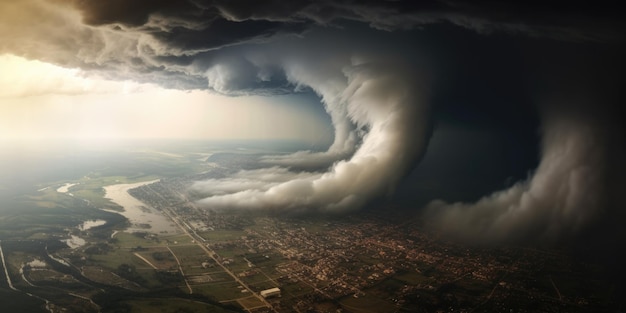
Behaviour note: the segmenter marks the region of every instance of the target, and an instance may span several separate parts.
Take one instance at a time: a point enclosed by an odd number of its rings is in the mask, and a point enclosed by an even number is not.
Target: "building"
[[[264,298],[272,297],[281,295],[281,290],[278,288],[270,288],[272,289],[267,289],[260,292],[260,295]]]

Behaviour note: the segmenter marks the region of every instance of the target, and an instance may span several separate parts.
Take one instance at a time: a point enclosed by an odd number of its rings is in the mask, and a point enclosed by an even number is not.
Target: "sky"
[[[88,76],[82,69],[68,68],[4,53],[0,58],[0,64],[3,74],[0,78],[0,139],[11,141],[28,140],[62,140],[109,141],[152,138],[163,139],[200,139],[221,140],[244,139],[274,139],[297,140],[315,144],[326,143],[333,135],[328,129],[328,123],[322,113],[303,105],[297,106],[288,103],[310,101],[303,96],[286,96],[271,98],[259,96],[229,97],[198,90],[176,90],[149,83],[140,83],[129,80],[109,80],[95,76]]]
[[[195,182],[192,191],[205,196],[197,203],[205,208],[336,213],[357,211],[381,199],[394,199],[420,213],[426,227],[455,239],[484,243],[562,240],[580,235],[623,219],[624,151],[623,123],[624,21],[618,8],[602,1],[591,4],[470,1],[293,1],[40,0],[0,1],[0,139],[11,141],[69,138],[89,141],[137,138],[250,139],[288,139],[328,148],[264,157],[265,169],[243,171],[229,178]],[[611,236],[623,236],[617,229]]]

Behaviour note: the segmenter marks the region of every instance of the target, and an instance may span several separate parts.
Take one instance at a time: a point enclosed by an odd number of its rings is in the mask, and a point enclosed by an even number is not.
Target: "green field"
[[[194,313],[201,313],[205,312],[209,313],[220,313],[237,312],[225,308],[197,301],[174,298],[164,298],[162,299],[141,299],[122,302],[120,306],[125,308],[130,313],[187,313],[185,312]]]
[[[297,283],[293,283],[285,284],[281,286],[283,297],[284,298],[293,297],[291,298],[299,297],[304,295],[309,294],[314,290],[313,288],[306,284],[301,282],[295,282]]]
[[[392,277],[403,282],[409,285],[413,285],[428,284],[434,282],[434,279],[427,277],[422,274],[415,271],[408,271],[404,272],[398,273]]]
[[[250,309],[259,307],[263,307],[265,306],[263,302],[256,297],[254,296],[247,296],[249,297],[239,299],[238,298],[237,303],[245,309]]]
[[[179,261],[183,271],[185,275],[196,275],[208,272],[202,267],[202,263],[207,261],[209,258],[205,251],[196,244],[187,244],[185,245],[174,245],[169,247]]]
[[[355,298],[351,296],[346,297],[340,300],[340,304],[346,312],[357,313],[378,313],[395,312],[397,309],[394,304],[384,300],[366,295]]]
[[[197,285],[193,286],[194,293],[196,293],[208,296],[219,301],[227,301],[234,300],[245,297],[249,296],[251,294],[248,292],[242,292],[243,288],[240,288],[239,284],[233,280],[230,281],[211,283],[201,285]]]
[[[241,237],[246,235],[245,231],[233,230],[216,230],[214,231],[199,232],[199,235],[212,243],[217,243],[224,242],[241,239]]]
[[[163,247],[155,247],[145,250],[147,251],[135,252],[138,254],[160,270],[165,270],[178,269],[177,262],[172,254],[167,248]]]

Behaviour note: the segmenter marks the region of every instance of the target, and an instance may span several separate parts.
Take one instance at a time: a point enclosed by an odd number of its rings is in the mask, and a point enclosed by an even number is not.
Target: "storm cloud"
[[[255,187],[223,195],[222,191],[232,184],[231,178],[194,185],[197,191],[210,191],[213,195],[198,202],[204,206],[212,208],[277,209],[329,211],[344,211],[359,208],[373,198],[391,193],[396,185],[414,163],[423,153],[429,137],[430,128],[427,85],[415,78],[413,73],[405,73],[399,65],[362,60],[336,68],[338,77],[343,77],[343,81],[338,81],[329,86],[324,79],[329,76],[316,77],[314,69],[287,70],[289,79],[295,83],[304,83],[320,94],[329,112],[341,111],[355,127],[352,132],[358,139],[359,144],[352,156],[345,160],[338,160],[327,173],[292,174],[290,179],[278,184],[273,180],[258,178],[256,182],[249,179],[259,176],[258,171],[240,172],[236,177],[245,177],[245,185]],[[319,154],[298,153],[294,157],[306,163],[308,158],[318,159]],[[337,149],[335,144],[346,145],[345,138],[340,137],[342,141],[334,143],[330,151]],[[264,188],[258,185],[258,181],[266,182]],[[274,172],[279,172],[281,168],[274,168]],[[355,149],[352,142],[350,149]]]
[[[463,56],[464,51],[444,51],[440,59],[429,37],[444,34],[448,26],[485,37],[535,39],[532,44],[550,46],[550,42],[567,42],[574,52],[581,47],[607,51],[623,44],[623,20],[615,7],[599,4],[593,6],[500,4],[485,2],[439,1],[426,4],[414,1],[223,1],[200,0],[172,1],[25,0],[0,2],[0,52],[81,70],[86,74],[110,79],[157,83],[163,87],[190,90],[200,89],[233,96],[311,92],[317,95],[333,123],[334,140],[326,152],[301,151],[291,155],[265,156],[266,170],[243,171],[230,178],[195,183],[194,190],[207,196],[198,203],[209,208],[225,208],[324,211],[343,211],[361,208],[374,198],[390,195],[426,152],[433,126],[433,94],[444,90],[430,64],[445,66],[445,55]],[[567,58],[568,52],[547,58],[540,53],[524,60],[530,63],[565,59],[563,68],[574,69],[548,76],[553,83],[569,77],[581,77],[575,84],[539,84],[534,104],[541,115],[541,161],[531,178],[472,203],[449,204],[437,200],[427,206],[425,223],[431,228],[458,237],[490,242],[532,237],[550,237],[577,232],[616,203],[613,190],[617,183],[610,171],[623,144],[614,134],[622,118],[615,102],[621,86],[613,84],[616,74],[605,80],[603,87],[586,85],[598,77],[600,71],[576,72],[586,58]],[[297,168],[315,168],[319,171],[306,172]],[[599,69],[610,69],[616,64],[605,64]],[[544,75],[539,71],[533,77],[540,80]],[[479,71],[471,79],[481,80]]]
[[[610,52],[580,47],[575,52],[566,47],[549,52],[538,50],[544,61],[536,61],[533,78],[538,90],[535,96],[541,120],[539,132],[541,136],[540,162],[526,180],[518,182],[509,188],[497,191],[474,202],[447,203],[440,200],[432,201],[425,210],[425,217],[430,228],[459,240],[478,242],[497,243],[533,239],[545,242],[555,242],[579,233],[599,220],[621,216],[624,199],[616,191],[625,186],[623,161],[616,161],[624,157],[622,93],[624,64],[613,53],[619,54],[620,48]],[[563,52],[570,53],[565,58]]]
[[[578,116],[563,116],[559,114],[545,117],[543,121],[541,162],[532,176],[526,181],[519,182],[510,188],[486,196],[474,203],[458,203],[448,204],[439,200],[431,202],[426,209],[427,226],[461,240],[497,243],[531,238],[543,240],[557,240],[563,236],[575,234],[586,226],[591,221],[603,215],[610,198],[606,192],[608,159],[610,135],[604,127],[589,119]]]

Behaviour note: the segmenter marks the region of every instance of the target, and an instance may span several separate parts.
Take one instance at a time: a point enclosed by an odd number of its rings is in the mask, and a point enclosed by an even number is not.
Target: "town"
[[[580,312],[611,310],[615,287],[598,265],[575,259],[569,251],[533,246],[473,246],[448,240],[440,234],[427,229],[417,213],[392,207],[378,207],[340,214],[293,214],[287,211],[255,210],[216,210],[198,203],[204,195],[195,193],[190,186],[195,182],[231,174],[227,168],[215,166],[199,174],[166,178],[142,177],[130,181],[122,177],[90,174],[71,184],[61,182],[39,190],[29,198],[40,203],[54,203],[64,217],[41,224],[17,224],[0,240],[0,249],[6,288],[29,303],[31,312],[68,312],[139,312],[159,310],[163,312],[349,312]]]
[[[171,179],[143,186],[129,191],[133,196],[167,215],[205,250],[210,259],[206,260],[213,266],[222,267],[234,283],[229,286],[243,293],[252,293],[257,299],[251,307],[240,301],[232,301],[250,312],[333,312],[340,310],[351,312],[392,312],[400,310],[432,312],[437,310],[463,312],[480,311],[493,311],[532,312],[538,310],[549,312],[587,310],[598,301],[593,294],[581,293],[578,284],[584,283],[571,276],[573,267],[588,271],[559,252],[526,247],[468,248],[443,240],[436,235],[422,230],[417,219],[400,221],[394,219],[393,213],[371,211],[352,215],[323,217],[286,217],[279,214],[256,214],[252,212],[220,212],[195,206],[185,195],[186,183],[180,179]],[[191,281],[200,281],[188,276]]]

